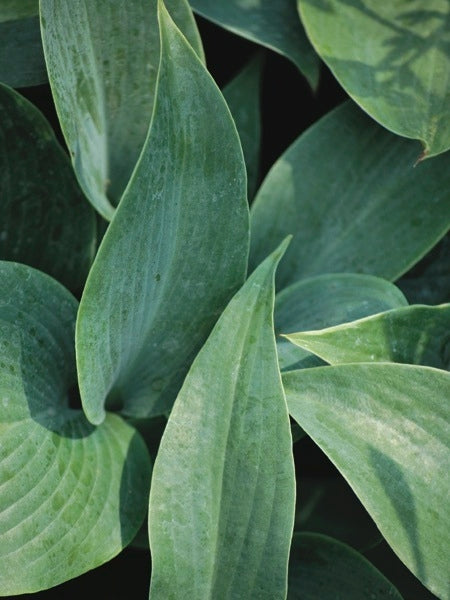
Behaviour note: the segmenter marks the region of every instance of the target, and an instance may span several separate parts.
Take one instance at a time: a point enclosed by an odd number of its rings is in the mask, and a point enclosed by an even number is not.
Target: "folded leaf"
[[[190,0],[191,5],[197,13],[240,36],[267,47],[290,59],[307,79],[313,88],[317,88],[319,76],[319,61],[307,39],[292,0],[278,0],[274,2],[266,2],[262,0],[218,0]]]
[[[291,334],[284,336],[293,343],[317,355],[330,364],[365,362],[393,362],[425,365],[443,369],[450,369],[450,348],[449,344],[450,318],[450,303],[439,307],[411,306],[395,309],[359,320],[318,331],[309,331]]]
[[[41,22],[43,42],[49,78],[61,125],[81,187],[96,209],[106,218],[110,219],[129,180],[143,146],[151,119],[160,49],[155,0],[81,0],[70,4],[63,0],[47,0],[41,3]],[[199,54],[203,57],[201,43],[187,0],[167,0],[177,22]]]
[[[407,304],[406,300],[398,288],[385,280],[368,275],[348,274],[340,273],[307,278],[289,286],[277,294],[275,305],[275,333],[280,334],[329,327]],[[280,368],[284,370],[311,366],[311,353],[302,348],[294,346],[282,337],[278,337],[277,342]]]
[[[109,415],[101,427],[93,428],[81,411],[70,408],[69,399],[76,383],[74,348],[74,328],[77,302],[66,290],[47,276],[27,266],[4,262],[0,263],[0,454],[0,595],[21,594],[45,589],[77,576],[109,560],[131,541],[145,516],[150,468],[148,454],[140,435],[117,416]]]
[[[256,55],[223,89],[223,94],[233,116],[240,138],[247,169],[248,191],[248,198],[252,199],[257,187],[259,172],[259,162],[261,138],[260,92],[262,64],[262,55]]]
[[[28,264],[50,274],[74,292],[78,292],[82,289],[94,256],[96,239],[95,213],[86,201],[77,184],[69,160],[57,141],[51,128],[41,113],[30,103],[11,89],[0,84],[0,258]]]
[[[313,439],[344,475],[390,545],[399,557],[430,591],[442,598],[448,597],[448,549],[450,542],[450,514],[447,509],[450,457],[448,425],[449,420],[450,374],[437,369],[419,366],[380,363],[376,364],[361,363],[294,371],[284,374],[283,379],[290,414]]]
[[[259,191],[252,207],[251,220],[252,234],[251,263],[253,267],[260,262],[262,256],[288,234],[293,234],[294,238],[279,271],[279,284],[285,286],[303,277],[330,272],[351,272],[373,274],[394,281],[423,256],[450,228],[450,205],[447,192],[450,182],[450,157],[446,155],[413,167],[416,157],[415,145],[386,131],[365,115],[352,102],[347,102],[325,116],[302,135],[273,166]]]
[[[248,247],[248,215],[245,168],[237,133],[223,98],[207,71],[164,10],[161,17],[162,55],[155,108],[151,129],[140,160],[126,193],[104,238],[89,276],[81,302],[77,327],[77,359],[80,386],[84,409],[91,423],[100,423],[104,416],[104,404],[107,397],[112,406],[121,406],[125,414],[141,418],[164,413],[170,409],[189,366],[227,302],[245,278]]]
[[[294,535],[291,551],[289,574],[289,587],[288,600],[335,600],[342,597],[348,600],[360,600],[364,598],[375,600],[382,600],[389,597],[395,600],[402,600],[401,596],[394,586],[366,559],[351,547],[330,537],[314,533],[302,533]]]
[[[449,26],[450,6],[447,0],[397,0],[393,2],[380,2],[376,0],[298,0],[299,10],[308,35],[316,50],[332,71],[344,88],[365,111],[390,130],[400,135],[421,140],[424,146],[424,156],[433,156],[450,149],[450,122],[448,118],[448,101],[450,93],[450,30]]]
[[[294,517],[295,482],[289,422],[279,373],[273,329],[274,270],[287,244],[283,245],[257,269],[228,305],[192,366],[170,416],[155,463],[149,509],[149,531],[152,556],[152,576],[150,593],[151,599],[233,598],[284,599],[286,595],[287,564]]]

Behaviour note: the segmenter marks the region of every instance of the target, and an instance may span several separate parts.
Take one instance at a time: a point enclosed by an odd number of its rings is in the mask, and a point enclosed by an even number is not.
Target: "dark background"
[[[348,97],[328,70],[322,65],[320,83],[317,93],[313,94],[308,84],[294,65],[284,58],[271,51],[265,51],[265,64],[261,100],[262,124],[261,178],[273,163],[298,135],[319,118]],[[148,597],[150,573],[150,559],[148,551],[128,547],[117,557],[108,563],[72,581],[43,592],[18,596],[13,598],[45,599],[50,600],[69,598],[104,598],[110,600],[143,599]],[[260,48],[252,43],[233,35],[199,17],[199,25],[209,69],[219,86],[223,87]],[[311,440],[303,439],[295,444],[294,450],[296,461],[299,505],[309,488],[320,484],[326,479],[331,482],[341,480],[338,472]],[[398,588],[406,600],[431,600],[435,598],[407,570],[375,532],[373,547],[367,550],[366,555]],[[348,486],[343,484],[341,493],[335,496],[326,508],[328,521],[352,523],[354,528],[376,529]],[[51,97],[49,86],[44,85],[20,91],[42,110],[63,142]],[[323,522],[320,531],[333,535],[336,531],[327,531],[327,524]],[[348,533],[350,539],[361,534],[356,530]]]

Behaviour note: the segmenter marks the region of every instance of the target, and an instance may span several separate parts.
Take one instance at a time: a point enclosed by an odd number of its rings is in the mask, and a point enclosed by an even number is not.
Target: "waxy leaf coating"
[[[86,414],[92,423],[100,423],[104,416],[104,404],[107,399],[111,406],[121,407],[125,414],[141,418],[164,413],[170,409],[189,366],[227,302],[245,278],[248,248],[248,213],[245,170],[239,139],[224,99],[205,68],[163,8],[161,15],[161,38],[162,54],[153,119],[149,135],[136,170],[104,238],[89,276],[80,305],[77,327],[77,361],[81,395]]]
[[[62,129],[70,152],[77,177],[83,190],[96,209],[107,219],[111,218],[135,167],[147,135],[153,107],[157,72],[160,54],[159,37],[156,12],[157,0],[79,0],[69,3],[65,0],[43,0],[40,5],[42,36],[49,78]],[[199,54],[203,56],[201,42],[187,0],[167,0],[174,18]]]
[[[134,429],[124,423],[120,417],[108,415],[101,427],[93,428],[81,411],[70,408],[70,397],[76,388],[74,345],[74,330],[77,302],[63,287],[47,276],[27,266],[0,261],[0,444],[0,595],[28,593],[54,586],[102,564],[120,552],[133,538],[145,516],[150,472],[149,457],[143,441]]]
[[[377,0],[298,0],[300,13],[308,35],[316,50],[332,71],[346,91],[364,110],[385,127],[400,135],[421,140],[424,147],[424,156],[433,156],[450,149],[450,121],[448,117],[450,97],[450,3],[446,0],[400,0],[381,2]]]
[[[450,374],[442,370],[422,366],[382,363],[359,363],[293,371],[282,376],[290,414],[334,463],[352,487],[391,547],[405,564],[428,589],[441,598],[446,598],[448,590],[448,550],[450,543],[450,514],[447,506],[450,466],[449,420]]]
[[[395,136],[378,125],[349,101],[329,113],[300,136],[274,165],[260,188],[251,210],[251,268],[258,264],[267,251],[289,234],[295,235],[278,273],[278,282],[283,287],[304,277],[334,272],[350,272],[372,274],[394,281],[423,256],[450,228],[450,203],[447,196],[450,183],[450,154],[414,166],[417,153],[413,142]]]
[[[257,598],[261,600],[283,600],[286,596],[287,565],[294,518],[295,483],[289,420],[279,373],[273,327],[274,271],[287,244],[282,245],[255,271],[229,304],[191,367],[170,416],[155,463],[150,497],[149,530],[152,559],[152,575],[150,597],[154,600],[205,598]]]
[[[410,306],[396,309],[348,323],[316,331],[306,331],[284,336],[293,343],[317,355],[330,364],[365,362],[393,362],[424,365],[446,370],[450,369],[450,304],[435,307],[423,306]]]

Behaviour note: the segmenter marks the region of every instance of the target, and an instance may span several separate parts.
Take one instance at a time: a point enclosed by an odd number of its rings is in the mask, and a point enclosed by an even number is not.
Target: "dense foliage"
[[[450,599],[449,427],[450,223],[450,0],[280,0],[273,2],[238,0],[2,0],[0,12],[0,595],[50,598],[83,593],[84,574],[123,554],[98,572],[107,597],[146,597],[133,580],[138,569],[152,600],[288,599]],[[288,85],[313,100],[328,67],[348,97],[304,130],[288,132],[297,138],[267,170],[272,138],[263,134],[272,114],[261,120],[260,103],[264,58],[275,52],[292,62]],[[219,90],[202,31],[219,35],[218,51],[229,59],[235,35],[246,39],[232,79]],[[52,96],[58,119],[50,123],[27,97],[38,85]],[[124,592],[108,583],[115,569],[126,581]],[[209,30],[204,17],[219,28]]]

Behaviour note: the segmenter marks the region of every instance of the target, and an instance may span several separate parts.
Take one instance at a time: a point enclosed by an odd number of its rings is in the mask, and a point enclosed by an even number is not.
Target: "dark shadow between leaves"
[[[408,483],[405,478],[401,469],[397,466],[396,462],[373,446],[369,446],[369,458],[376,474],[385,492],[386,496],[391,504],[407,536],[414,562],[414,571],[416,575],[421,581],[425,581],[426,575],[424,562],[417,533],[417,518],[415,506],[415,500]]]

